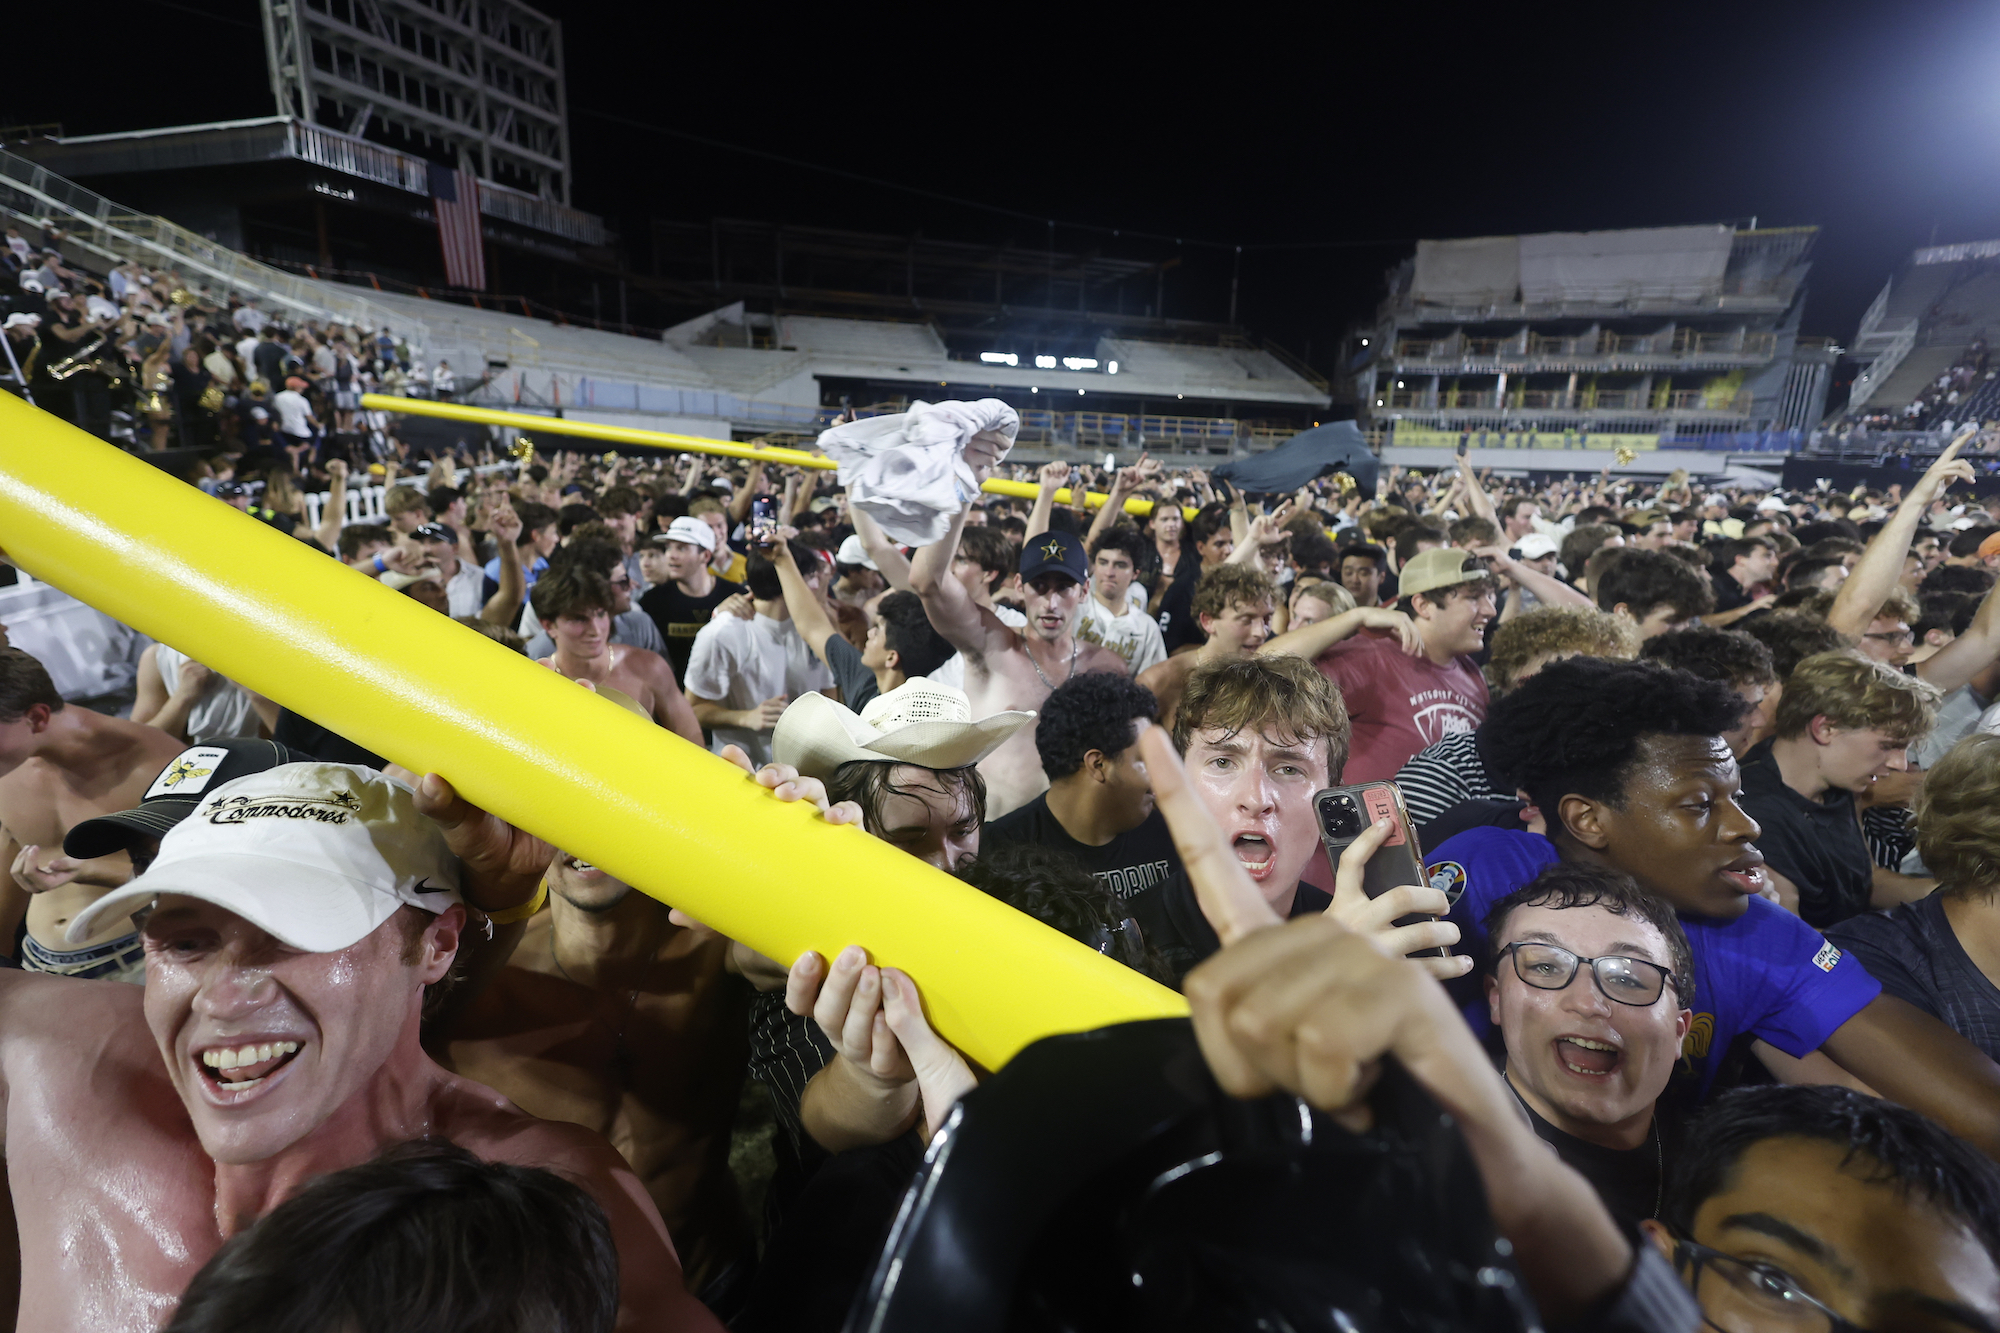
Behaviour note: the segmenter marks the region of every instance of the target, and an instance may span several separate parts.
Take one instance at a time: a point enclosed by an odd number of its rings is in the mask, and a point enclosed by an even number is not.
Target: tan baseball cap
[[[1491,574],[1472,552],[1460,548],[1440,547],[1421,552],[1404,563],[1398,577],[1397,596],[1402,597],[1464,583],[1488,579]]]

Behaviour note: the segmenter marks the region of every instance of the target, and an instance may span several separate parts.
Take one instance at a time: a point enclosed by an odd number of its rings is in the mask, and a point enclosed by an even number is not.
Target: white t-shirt
[[[196,744],[231,738],[255,738],[259,733],[259,719],[255,713],[249,692],[242,686],[219,675],[212,675],[201,697],[189,711],[186,727],[188,742]],[[190,660],[187,656],[164,644],[157,644],[155,662],[161,678],[170,694],[177,688],[182,667]]]
[[[258,332],[269,319],[265,314],[252,306],[246,305],[237,309],[233,315],[233,321],[237,327],[253,333]]]
[[[1147,614],[1144,600],[1127,596],[1125,613],[1115,616],[1093,595],[1085,595],[1075,634],[1080,641],[1104,646],[1125,661],[1131,673],[1135,675],[1166,659],[1163,638],[1156,619]]]
[[[483,569],[461,559],[455,574],[445,585],[450,616],[454,618],[477,616],[484,607],[486,599],[483,592],[485,578]]]
[[[790,620],[777,620],[760,614],[748,621],[735,616],[718,617],[700,629],[695,638],[683,686],[684,691],[738,710],[753,709],[764,700],[782,695],[794,699],[805,693],[834,687],[833,675],[811,651]],[[712,730],[712,747],[718,754],[726,744],[740,745],[755,766],[770,762],[770,732],[719,727]]]
[[[302,438],[310,436],[310,405],[303,395],[294,390],[286,389],[275,394],[271,400],[271,406],[278,416],[281,432],[287,435]]]

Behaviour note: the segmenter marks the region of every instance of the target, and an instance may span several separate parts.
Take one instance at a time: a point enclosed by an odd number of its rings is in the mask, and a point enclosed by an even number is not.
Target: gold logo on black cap
[[[183,759],[175,764],[160,780],[160,785],[171,788],[179,785],[184,781],[205,777],[213,773],[214,769],[195,767],[193,761]]]
[[[1058,560],[1064,557],[1064,546],[1058,539],[1052,538],[1043,546],[1042,551],[1045,559]]]

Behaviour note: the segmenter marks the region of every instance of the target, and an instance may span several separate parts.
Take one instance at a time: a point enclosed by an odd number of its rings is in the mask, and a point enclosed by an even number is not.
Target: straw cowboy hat
[[[780,717],[773,734],[773,757],[778,763],[792,765],[804,776],[828,780],[843,763],[859,761],[907,763],[941,771],[976,764],[1037,717],[1034,712],[1003,711],[974,722],[967,696],[962,691],[918,676],[869,702],[860,715],[821,694],[807,694],[794,701]]]

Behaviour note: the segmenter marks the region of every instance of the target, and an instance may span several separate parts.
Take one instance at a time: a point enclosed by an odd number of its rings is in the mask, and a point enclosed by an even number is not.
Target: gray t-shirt
[[[1966,953],[1945,916],[1943,894],[1936,894],[1880,912],[1863,912],[1825,930],[1827,939],[1852,952],[1886,992],[1932,1014],[1995,1060],[2000,1060],[2000,992]]]
[[[874,671],[863,664],[861,653],[842,635],[835,633],[826,640],[824,647],[824,660],[841,692],[842,703],[857,714],[881,692]]]

